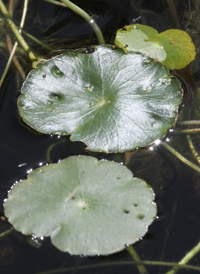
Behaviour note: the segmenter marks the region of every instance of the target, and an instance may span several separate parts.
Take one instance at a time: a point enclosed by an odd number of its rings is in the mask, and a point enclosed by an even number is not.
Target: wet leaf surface
[[[53,244],[62,251],[68,252],[72,254],[95,255],[100,254],[105,255],[120,251],[125,248],[127,244],[131,244],[140,239],[147,231],[147,226],[151,224],[156,214],[156,206],[153,202],[154,196],[152,189],[142,180],[137,178],[133,178],[133,174],[124,166],[120,164],[108,161],[98,161],[95,157],[79,156],[72,156],[58,163],[38,168],[28,175],[27,179],[17,183],[8,194],[8,198],[5,203],[5,214],[15,229],[25,234],[33,234],[37,237],[46,236],[50,236]]]
[[[39,65],[38,69],[33,70],[28,76],[22,88],[22,94],[18,99],[19,112],[25,122],[37,131],[48,134],[71,135],[71,141],[82,141],[87,145],[87,149],[94,151],[115,152],[121,152],[145,146],[164,136],[169,128],[173,125],[176,116],[178,112],[178,107],[182,100],[182,93],[180,87],[180,83],[173,77],[169,75],[169,71],[159,63],[155,63],[149,58],[133,52],[125,54],[123,50],[119,49],[114,50],[108,46],[99,46],[93,53],[89,54],[76,53],[62,54],[44,63]]]

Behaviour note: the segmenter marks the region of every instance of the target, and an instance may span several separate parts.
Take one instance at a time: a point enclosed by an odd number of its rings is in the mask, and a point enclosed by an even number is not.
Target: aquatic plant
[[[139,25],[127,26],[118,31],[115,42],[116,46],[122,47],[123,50],[109,46],[94,46],[91,53],[79,51],[61,55],[48,60],[36,56],[30,49],[15,26],[3,4],[0,0],[0,8],[12,30],[33,63],[34,70],[30,72],[24,84],[18,101],[19,111],[25,122],[37,131],[47,134],[71,135],[71,141],[82,141],[87,144],[87,150],[110,152],[120,152],[150,145],[167,133],[168,129],[174,126],[178,113],[178,107],[182,100],[182,92],[180,83],[175,77],[170,75],[168,69],[181,68],[185,66],[193,60],[195,56],[194,46],[186,32],[170,30],[160,34],[155,30],[146,26]],[[132,173],[123,166],[107,161],[98,161],[94,157],[70,157],[57,164],[52,164],[35,170],[29,175],[27,180],[17,183],[10,192],[5,203],[5,214],[16,229],[26,234],[34,234],[39,237],[51,235],[52,241],[59,249],[76,254],[111,254],[138,240],[146,231],[156,214],[156,208],[152,201],[152,190],[140,179],[132,178]],[[100,227],[92,227],[96,224],[92,218],[95,214],[88,215],[87,205],[91,202],[94,210],[101,214],[104,210],[116,214],[116,218],[127,218],[127,223],[122,221],[118,224],[107,214],[109,221],[102,219],[104,233],[109,228],[114,235],[103,233],[98,237],[104,242],[104,246],[95,245],[100,239],[91,233]],[[80,221],[84,225],[82,231],[78,230],[73,241],[68,242],[64,240],[68,232],[73,229],[67,219],[73,215],[81,216]],[[123,208],[116,212],[118,201],[122,201]],[[189,50],[183,53],[179,49],[188,44]],[[159,141],[167,149],[178,156],[167,144]],[[129,237],[119,238],[120,234],[118,230],[123,231],[124,235]],[[133,225],[137,235],[133,234],[129,225]],[[137,41],[132,45],[132,35],[137,37]],[[118,182],[123,178],[124,190]],[[72,7],[77,8],[69,1],[63,1]],[[94,20],[88,17],[88,21],[94,26]],[[86,225],[89,217],[91,229]],[[106,242],[113,236],[111,245]],[[189,57],[183,62],[183,54]],[[71,175],[78,163],[79,168]],[[130,193],[130,202],[124,207],[128,199]],[[184,45],[179,40],[187,39]],[[99,39],[99,43],[103,44],[105,40]],[[78,245],[74,246],[74,241],[78,241]],[[136,197],[142,200],[135,202]],[[89,233],[96,237],[88,237]],[[149,209],[145,202],[151,205]],[[144,208],[138,207],[144,203]],[[97,31],[101,38],[100,32],[96,27]],[[176,60],[171,52],[177,56]],[[128,180],[124,179],[128,173]],[[88,195],[81,195],[86,191]],[[178,58],[177,49],[180,54]],[[137,181],[138,185],[132,183]],[[78,202],[75,195],[79,197]],[[45,207],[41,210],[43,203]],[[67,207],[69,215],[66,214]],[[56,215],[51,219],[52,214]],[[104,166],[101,171],[100,166]],[[106,194],[102,196],[105,190]],[[118,199],[116,204],[116,195]]]

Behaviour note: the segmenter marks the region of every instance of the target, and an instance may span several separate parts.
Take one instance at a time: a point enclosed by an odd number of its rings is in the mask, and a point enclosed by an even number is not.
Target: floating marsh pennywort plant
[[[2,1],[0,0],[0,8],[14,34],[36,68],[30,72],[22,88],[22,93],[18,100],[19,112],[24,121],[37,131],[48,134],[71,135],[71,140],[85,142],[88,150],[109,153],[123,152],[146,146],[165,136],[169,128],[173,127],[178,114],[178,108],[182,101],[183,92],[180,83],[175,77],[171,76],[168,69],[182,68],[189,64],[195,57],[195,48],[190,38],[185,32],[177,30],[169,30],[159,34],[156,30],[147,26],[137,24],[125,27],[117,32],[115,42],[117,49],[105,44],[101,31],[90,16],[68,0],[60,0],[65,4],[87,20],[97,35],[100,46],[94,46],[91,53],[85,54],[80,51],[59,55],[42,63],[35,64],[42,60],[34,54],[11,19]],[[5,202],[5,215],[17,230],[25,234],[34,234],[38,236],[50,236],[53,244],[61,250],[73,254],[95,255],[100,254],[106,255],[122,250],[125,246],[133,243],[146,233],[148,225],[152,222],[156,215],[156,206],[153,202],[154,195],[152,189],[142,180],[134,177],[126,167],[110,161],[97,161],[95,157],[74,156],[63,160],[60,163],[38,168],[31,173],[26,180],[21,181],[14,186]],[[173,153],[169,146],[161,142],[163,146]],[[187,259],[179,263],[188,263]],[[168,273],[175,273],[175,269]],[[195,250],[190,257],[194,256]]]

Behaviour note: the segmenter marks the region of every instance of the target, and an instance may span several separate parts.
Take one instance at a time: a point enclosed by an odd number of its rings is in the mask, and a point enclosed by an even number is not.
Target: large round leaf
[[[18,98],[19,112],[25,122],[38,131],[43,133],[67,135],[71,134],[71,141],[83,141],[89,150],[109,152],[121,152],[134,149],[136,147],[143,147],[153,142],[158,138],[163,137],[167,131],[173,124],[178,111],[178,107],[182,99],[182,95],[179,82],[169,74],[168,70],[159,63],[155,63],[151,59],[136,53],[129,53],[125,54],[123,50],[119,49],[114,50],[110,47],[106,46],[98,46],[94,52],[90,54],[74,53],[60,55],[40,65],[30,73],[22,88],[22,95]]]
[[[61,250],[76,254],[92,255],[101,254],[109,254],[122,250],[128,244],[132,244],[147,232],[147,226],[152,222],[156,214],[156,205],[151,201],[155,198],[152,189],[148,187],[144,181],[133,177],[132,173],[124,166],[114,162],[106,161],[98,161],[96,158],[83,156],[73,156],[63,160],[57,164],[52,164],[34,170],[28,177],[28,179],[17,183],[12,189],[5,203],[5,214],[15,229],[25,234],[34,234],[38,237],[45,236],[51,236],[52,243]]]

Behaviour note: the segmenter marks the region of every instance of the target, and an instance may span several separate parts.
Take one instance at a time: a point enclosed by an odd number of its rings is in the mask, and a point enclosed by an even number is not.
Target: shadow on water
[[[178,262],[199,240],[200,192],[200,175],[185,165],[173,156],[162,147],[158,145],[153,148],[140,149],[136,152],[118,155],[118,160],[124,162],[135,176],[146,180],[153,188],[156,194],[156,200],[158,207],[158,219],[154,221],[144,239],[133,245],[142,260]],[[41,162],[44,166],[47,162],[46,154],[50,146],[61,141],[64,137],[38,134],[26,126],[19,117],[16,103],[22,82],[13,66],[1,88],[0,115],[0,123],[1,127],[0,144],[1,163],[0,168],[0,198],[1,210],[0,233],[10,228],[3,215],[3,202],[9,190],[15,181],[26,178],[27,172],[38,167]],[[177,14],[170,10],[167,1],[106,0],[100,1],[86,0],[88,1],[74,0],[76,4],[85,9],[96,21],[102,30],[107,43],[112,43],[117,29],[131,23],[140,16],[138,23],[148,24],[159,31],[163,31],[169,28],[185,28],[193,38],[197,49],[197,59],[192,68],[196,76],[200,78],[199,63],[200,34],[197,29],[200,24],[196,17],[195,9],[197,1],[177,1]],[[0,239],[0,270],[2,274],[30,274],[55,269],[111,262],[123,262],[132,260],[129,253],[125,250],[114,255],[90,258],[90,257],[73,256],[61,252],[51,245],[49,238],[40,240],[12,231],[11,233]],[[55,50],[73,48],[83,48],[98,43],[92,30],[83,19],[67,9],[44,2],[32,0],[29,4],[28,15],[24,29],[39,39],[43,39]],[[72,155],[87,154],[82,144],[77,142],[72,143],[67,136],[65,141],[53,147],[50,154],[52,163]],[[138,269],[131,265],[125,266],[119,266],[105,267],[73,271],[73,273],[90,273],[107,274],[124,272],[128,274],[138,273]],[[185,136],[180,136],[169,136],[169,144],[187,158],[194,161]],[[193,119],[199,119],[198,115],[198,100],[194,103],[187,103],[186,95],[185,108],[182,114],[186,120]],[[167,268],[155,266],[146,266],[149,274],[165,273]],[[45,50],[30,40],[31,46],[36,49],[39,53],[49,55]],[[116,159],[116,155],[95,154],[98,159]],[[17,7],[13,18],[18,22],[22,12]],[[190,81],[195,84],[193,91],[197,93],[197,81],[188,73]],[[198,136],[194,135],[193,140],[198,150],[200,146]],[[190,263],[198,266],[199,254]],[[6,61],[5,52],[1,52],[1,59]],[[192,117],[188,117],[191,108],[197,109],[197,111],[192,111]],[[25,64],[26,73],[30,68],[29,64]],[[180,270],[179,273],[186,273],[187,270]],[[18,6],[22,5],[23,1],[19,0]],[[6,62],[2,62],[1,72]],[[190,269],[188,273],[197,273]],[[22,58],[22,64],[26,61]]]

